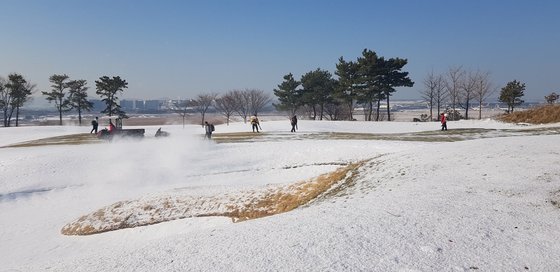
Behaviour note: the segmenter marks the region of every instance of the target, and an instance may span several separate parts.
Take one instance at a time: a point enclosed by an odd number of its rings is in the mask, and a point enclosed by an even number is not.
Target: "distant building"
[[[101,100],[94,99],[96,100],[91,100],[89,101],[93,103],[93,107],[92,112],[99,112],[103,111],[106,107],[106,104]]]
[[[122,110],[126,111],[129,110],[135,110],[136,108],[135,101],[133,100],[121,100],[120,102],[120,106]]]
[[[142,110],[152,111],[156,111],[160,110],[161,101],[159,100],[145,100],[144,103],[144,109]]]

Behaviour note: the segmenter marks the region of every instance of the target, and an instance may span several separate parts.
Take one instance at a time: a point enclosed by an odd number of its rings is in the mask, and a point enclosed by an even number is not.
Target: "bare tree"
[[[228,126],[231,118],[231,117],[235,111],[236,107],[236,100],[235,102],[233,91],[228,91],[226,94],[216,100],[216,109],[218,109],[226,118],[226,122]]]
[[[253,89],[246,89],[245,92],[247,92],[249,97],[250,105],[249,107],[252,114],[256,116],[258,115],[258,112],[262,110],[267,104],[271,102],[271,98],[269,94],[266,94],[263,90]]]
[[[437,85],[436,83],[435,96],[435,100],[437,111],[437,120],[439,120],[440,116],[441,109],[444,105],[448,99],[449,95],[447,91],[444,77],[442,75],[438,75],[436,79]]]
[[[205,115],[209,107],[213,104],[215,99],[217,98],[218,94],[214,93],[209,93],[211,94],[204,94],[198,95],[196,99],[194,100],[194,104],[196,111],[200,112],[202,119],[201,124],[204,128],[205,116]]]
[[[447,91],[453,112],[450,119],[454,120],[455,116],[456,106],[458,105],[461,93],[461,89],[463,84],[464,76],[464,72],[461,66],[457,67],[453,67],[449,68],[447,75],[448,78],[446,84],[446,91]]]
[[[173,102],[173,107],[171,109],[173,112],[179,114],[182,118],[183,129],[185,126],[185,120],[188,115],[189,111],[192,109],[194,104],[195,104],[193,100],[181,100],[183,101],[178,101],[174,103]]]
[[[486,100],[491,95],[496,91],[496,88],[492,89],[492,85],[490,81],[490,73],[488,72],[479,72],[477,74],[475,87],[474,96],[475,100],[478,102],[479,110],[479,115],[478,119],[480,120],[482,116],[482,105]]]
[[[424,84],[425,88],[421,93],[423,98],[427,101],[430,109],[429,120],[433,120],[433,108],[435,104],[437,111],[437,118],[439,119],[440,114],[440,110],[447,96],[445,81],[442,75],[436,75],[432,70],[427,76],[424,80]]]
[[[429,120],[432,120],[433,116],[433,106],[436,94],[437,83],[438,83],[436,79],[437,77],[432,70],[427,76],[424,80],[424,83],[425,89],[419,92],[421,93],[423,99],[425,99],[428,104],[430,113],[429,114]]]
[[[247,118],[250,112],[250,98],[249,93],[241,90],[234,90],[230,92],[232,96],[234,101],[235,107],[234,111],[243,119],[245,124],[247,122]]]
[[[474,72],[470,71],[464,79],[461,86],[461,90],[459,99],[459,103],[461,107],[465,109],[465,119],[469,120],[468,113],[471,105],[471,101],[475,98],[476,85],[478,84],[478,79],[480,72],[478,71]]]

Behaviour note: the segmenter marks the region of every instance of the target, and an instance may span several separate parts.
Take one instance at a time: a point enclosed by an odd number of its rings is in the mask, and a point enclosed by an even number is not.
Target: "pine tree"
[[[300,98],[301,94],[299,90],[297,90],[301,83],[293,78],[293,75],[290,73],[283,77],[284,81],[278,85],[278,89],[273,90],[274,94],[278,99],[279,103],[274,105],[275,108],[280,111],[288,111],[290,114],[290,116],[294,116],[301,104]]]
[[[67,110],[66,104],[64,103],[66,94],[65,92],[68,87],[65,81],[69,78],[66,74],[60,75],[54,74],[48,79],[52,83],[51,88],[52,88],[50,92],[42,91],[42,94],[46,96],[46,100],[50,103],[54,101],[55,107],[59,113],[59,125],[62,125],[62,112]]]
[[[340,56],[339,63],[335,65],[337,69],[335,73],[338,77],[338,81],[335,96],[339,99],[347,106],[350,120],[354,120],[353,115],[354,107],[357,96],[357,92],[359,75],[358,71],[359,67],[357,63],[351,61],[347,62]]]
[[[4,101],[5,105],[4,116],[4,126],[9,127],[11,124],[11,119],[15,110],[16,116],[16,127],[19,126],[19,111],[22,106],[28,101],[35,87],[35,85],[27,82],[22,75],[18,74],[11,74],[8,76],[8,80],[5,85],[6,90],[8,93],[9,98]]]
[[[325,107],[328,104],[332,102],[334,90],[334,81],[330,72],[318,68],[315,70],[309,72],[302,76],[301,81],[303,87],[302,94],[302,102],[313,108],[313,118],[315,121],[317,114],[317,109],[319,112],[319,120],[323,120]]]
[[[508,106],[508,113],[512,113],[514,110],[514,106],[520,105],[525,102],[520,98],[524,96],[525,84],[515,80],[514,81],[508,82],[506,86],[502,88],[500,93],[499,100],[501,102],[505,102]]]
[[[72,80],[67,83],[69,90],[69,96],[66,102],[68,109],[76,109],[78,113],[79,121],[80,126],[82,122],[82,111],[91,111],[93,108],[93,103],[87,100],[88,96],[87,91],[90,88],[86,87],[86,83],[87,84],[86,80]]]
[[[128,118],[125,113],[121,109],[117,95],[118,93],[122,93],[129,83],[122,79],[118,76],[110,78],[107,76],[103,76],[97,81],[95,81],[97,91],[95,93],[102,97],[102,101],[106,103],[106,108],[101,112],[111,116],[116,115],[120,118]]]
[[[364,107],[365,121],[372,121],[373,107],[375,102],[377,105],[377,113],[376,120],[379,121],[379,115],[380,101],[385,98],[379,80],[381,73],[381,64],[385,59],[378,57],[374,51],[363,49],[362,56],[357,59],[358,67],[358,83],[357,102],[365,106]]]

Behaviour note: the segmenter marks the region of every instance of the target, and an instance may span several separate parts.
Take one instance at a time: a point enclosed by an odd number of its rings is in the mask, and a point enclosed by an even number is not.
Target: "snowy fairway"
[[[327,122],[299,121],[300,132],[290,134],[288,121],[262,122],[263,133],[258,135],[238,133],[250,131],[249,125],[239,123],[216,126],[215,141],[204,141],[200,126],[163,126],[172,136],[160,140],[152,136],[158,127],[146,127],[146,137],[141,140],[117,140],[109,143],[95,141],[74,145],[42,145],[23,147],[0,148],[0,271],[341,271],[560,271],[560,166],[560,128],[556,126],[519,126],[484,120],[450,122],[448,134],[439,134],[437,123],[375,122]],[[365,161],[350,185],[333,194],[325,195],[289,212],[235,223],[228,217],[196,217],[84,236],[61,235],[61,228],[78,218],[120,201],[156,200],[165,196],[198,197],[220,197],[276,186],[285,186],[310,179],[358,161]],[[0,129],[0,147],[48,137],[88,132],[88,127],[25,127]],[[231,135],[247,135],[233,141]]]

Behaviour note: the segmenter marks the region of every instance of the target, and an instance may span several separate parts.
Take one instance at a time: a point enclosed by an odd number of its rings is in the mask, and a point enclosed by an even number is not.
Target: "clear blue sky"
[[[0,76],[4,77],[13,72],[21,73],[41,90],[49,90],[48,76],[66,73],[73,79],[87,79],[90,97],[95,97],[95,81],[101,76],[120,76],[130,83],[122,98],[189,98],[205,92],[223,92],[233,89],[256,88],[271,92],[282,80],[283,75],[291,72],[298,78],[305,73],[320,67],[333,73],[339,57],[354,61],[366,47],[387,58],[394,57],[406,58],[410,62],[404,68],[415,82],[415,87],[400,89],[394,99],[418,98],[428,72],[444,73],[449,67],[462,65],[467,70],[489,71],[495,86],[500,87],[515,79],[527,84],[525,100],[543,100],[543,95],[560,90],[560,0],[511,0],[419,1],[415,0],[359,1],[322,1],[302,0],[274,1],[254,0],[224,1],[84,0],[0,0]]]

